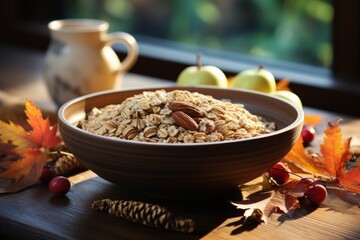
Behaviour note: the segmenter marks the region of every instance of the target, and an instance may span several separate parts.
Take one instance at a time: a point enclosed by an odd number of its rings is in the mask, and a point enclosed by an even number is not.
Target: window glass
[[[136,36],[137,40],[144,41],[158,39],[164,41],[175,42],[190,49],[207,48],[233,53],[244,54],[262,58],[288,61],[322,67],[329,67],[332,63],[332,54],[331,33],[334,10],[331,0],[198,0],[78,0],[74,1],[67,1],[66,12],[68,18],[76,17],[97,18],[108,21],[111,27],[109,31],[126,31]]]

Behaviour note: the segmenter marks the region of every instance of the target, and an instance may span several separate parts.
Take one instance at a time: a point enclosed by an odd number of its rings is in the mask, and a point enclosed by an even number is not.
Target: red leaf
[[[360,167],[357,167],[350,170],[350,171],[344,174],[339,178],[339,182],[343,188],[344,188],[349,191],[356,193],[360,195]]]
[[[56,136],[57,132],[57,127],[56,123],[53,127],[50,127],[50,122],[49,117],[43,119],[41,111],[36,107],[34,103],[27,99],[25,106],[26,107],[25,112],[28,119],[27,120],[32,129],[29,133],[29,139],[41,147],[51,148],[57,146],[61,142],[61,138]]]

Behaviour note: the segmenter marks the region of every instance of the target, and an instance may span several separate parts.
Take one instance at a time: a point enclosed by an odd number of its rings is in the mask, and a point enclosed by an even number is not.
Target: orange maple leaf
[[[321,115],[315,114],[305,114],[304,119],[304,124],[313,125],[317,125],[321,124],[322,120],[323,117]]]
[[[29,132],[29,139],[39,146],[50,148],[57,146],[62,140],[56,136],[57,130],[57,124],[51,127],[49,117],[43,119],[41,111],[35,105],[31,100],[27,100],[25,105],[26,109],[25,108],[25,113],[28,119],[27,120],[32,129]]]
[[[0,193],[11,192],[16,192],[37,182],[41,174],[46,158],[47,150],[58,145],[62,141],[60,137],[57,137],[57,125],[51,127],[49,118],[43,119],[41,111],[29,100],[27,100],[25,106],[25,113],[27,117],[27,121],[32,129],[27,132],[22,126],[11,123],[13,122],[6,123],[0,120],[0,189]]]
[[[339,182],[343,188],[344,188],[349,191],[356,193],[360,195],[360,167],[357,167],[350,170],[350,171],[344,174],[339,178]]]
[[[320,175],[324,175],[324,160],[320,158],[315,158],[306,153],[303,144],[303,140],[301,136],[299,138],[290,151],[284,158],[282,161],[287,163],[287,164],[292,171],[295,167],[296,169],[306,173],[316,174]]]
[[[282,90],[287,91],[291,91],[291,89],[289,87],[290,81],[287,79],[281,79],[278,83],[277,81],[276,87],[276,91],[280,91]]]
[[[330,121],[324,131],[325,135],[323,144],[320,145],[320,151],[323,156],[312,156],[306,153],[303,146],[301,136],[291,150],[282,161],[286,162],[294,172],[294,169],[309,173],[335,178],[340,186],[347,190],[355,193],[360,194],[360,167],[356,167],[347,172],[346,171],[346,164],[351,158],[350,148],[351,138],[347,138],[346,140],[342,141],[342,134],[338,121],[333,125]]]
[[[345,172],[346,168],[346,163],[350,160],[351,156],[350,151],[350,145],[351,137],[342,142],[342,137],[341,130],[338,123],[334,124],[330,122],[328,124],[329,127],[324,130],[325,134],[324,143],[320,145],[320,150],[323,156],[312,156],[306,153],[303,145],[301,136],[288,154],[284,157],[283,161],[290,165],[293,165],[300,169],[304,172],[338,178],[342,176]]]
[[[324,159],[325,168],[329,175],[332,177],[340,178],[345,172],[346,168],[346,164],[351,158],[350,148],[350,144],[351,138],[346,139],[343,143],[341,130],[338,123],[334,124],[328,122],[329,127],[324,130],[325,135],[324,138],[324,143],[320,145],[320,150]]]

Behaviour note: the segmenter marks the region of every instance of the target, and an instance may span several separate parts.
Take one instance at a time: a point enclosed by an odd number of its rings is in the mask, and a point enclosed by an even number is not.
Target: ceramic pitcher
[[[109,24],[105,21],[92,19],[64,19],[50,22],[48,26],[50,30],[51,37],[51,41],[45,57],[44,76],[50,94],[57,105],[59,106],[69,100],[82,95],[99,91],[112,89],[120,87],[122,75],[136,62],[138,55],[138,46],[134,37],[127,33],[121,32],[108,33]],[[115,43],[120,43],[125,45],[127,49],[127,54],[122,63],[110,45]]]

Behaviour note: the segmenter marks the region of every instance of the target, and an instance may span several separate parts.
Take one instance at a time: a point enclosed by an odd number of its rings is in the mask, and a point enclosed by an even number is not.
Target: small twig
[[[53,155],[60,154],[70,156],[74,157],[75,156],[71,153],[64,151],[52,151],[47,153]]]

